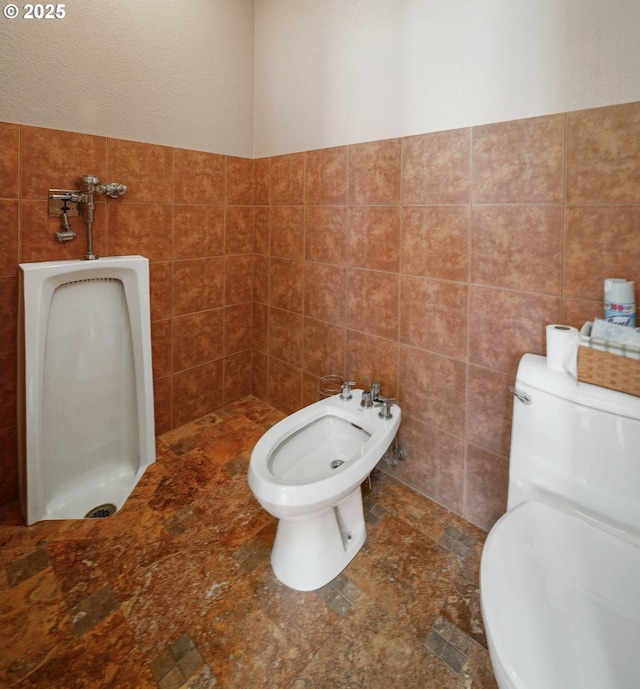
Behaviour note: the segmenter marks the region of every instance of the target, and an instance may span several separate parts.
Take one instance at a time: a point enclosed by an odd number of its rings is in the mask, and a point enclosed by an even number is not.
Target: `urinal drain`
[[[344,460],[339,459],[335,459],[330,463],[330,467],[333,469],[335,469],[339,467],[343,464],[344,464]]]
[[[104,504],[94,508],[88,512],[85,516],[85,518],[102,518],[110,516],[114,514],[117,510],[115,505],[111,504]]]

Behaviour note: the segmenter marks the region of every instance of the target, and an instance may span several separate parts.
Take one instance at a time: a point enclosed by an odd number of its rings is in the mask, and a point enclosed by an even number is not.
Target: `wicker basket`
[[[589,336],[591,323],[586,323],[580,334],[581,343],[578,349],[578,380],[632,395],[640,396],[640,358],[633,358],[625,355],[621,348],[617,354],[615,344],[608,344],[609,351],[602,351],[602,347],[596,349],[594,346],[605,344],[600,340],[592,340]],[[640,350],[634,347],[627,346],[625,350],[634,352],[635,356],[640,356]]]

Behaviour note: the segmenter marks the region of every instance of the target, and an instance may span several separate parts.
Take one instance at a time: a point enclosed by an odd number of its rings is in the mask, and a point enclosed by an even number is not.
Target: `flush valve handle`
[[[352,381],[348,382],[344,382],[342,385],[342,390],[340,394],[340,399],[344,400],[348,400],[352,399],[351,387],[356,385],[356,381]]]
[[[393,404],[397,401],[395,398],[387,398],[379,397],[378,400],[380,402],[381,406],[380,412],[378,414],[379,417],[383,419],[391,419],[393,416],[391,412],[391,408]]]

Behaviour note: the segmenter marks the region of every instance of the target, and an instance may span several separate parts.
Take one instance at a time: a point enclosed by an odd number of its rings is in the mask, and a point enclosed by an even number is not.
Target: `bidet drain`
[[[333,469],[335,469],[339,467],[343,464],[344,464],[344,460],[339,459],[335,459],[330,463],[330,467]]]
[[[113,515],[117,511],[115,505],[111,504],[104,504],[94,508],[88,512],[85,516],[85,518],[102,518],[107,517]]]

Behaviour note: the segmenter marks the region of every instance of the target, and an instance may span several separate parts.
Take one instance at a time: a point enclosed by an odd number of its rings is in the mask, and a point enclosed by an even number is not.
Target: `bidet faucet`
[[[391,412],[391,407],[397,400],[394,398],[387,398],[379,397],[378,400],[381,405],[381,408],[378,416],[383,419],[391,419],[393,416]]]
[[[342,390],[340,395],[340,399],[347,400],[352,399],[351,386],[357,385],[355,381],[345,382],[342,385]]]
[[[373,403],[371,393],[370,391],[365,391],[363,390],[361,398],[361,404],[360,402],[361,407],[365,408],[369,408],[373,407]]]

